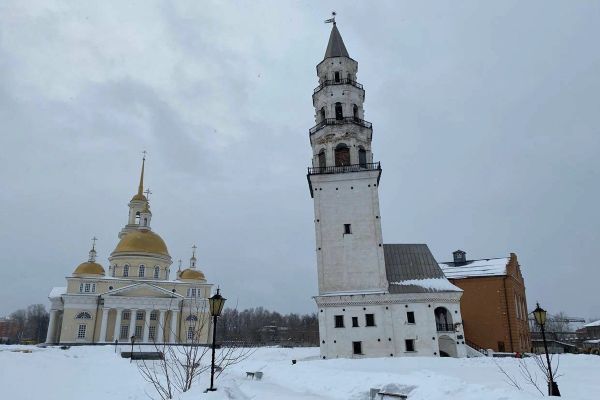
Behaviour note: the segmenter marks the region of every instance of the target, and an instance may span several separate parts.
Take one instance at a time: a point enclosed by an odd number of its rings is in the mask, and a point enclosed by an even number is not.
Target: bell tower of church
[[[379,162],[374,162],[371,149],[372,133],[372,124],[364,119],[364,108],[365,92],[363,86],[357,82],[358,63],[350,57],[334,20],[324,59],[317,66],[319,85],[314,89],[313,102],[315,109],[315,126],[308,131],[313,152],[312,165],[308,170],[308,179],[311,195],[314,200],[317,262],[318,266],[319,295],[339,293],[379,293],[389,291],[385,269],[378,192],[381,169]]]

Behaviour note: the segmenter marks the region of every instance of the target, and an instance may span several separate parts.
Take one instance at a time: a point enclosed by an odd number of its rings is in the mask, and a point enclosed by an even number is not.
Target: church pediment
[[[168,290],[151,284],[145,283],[137,283],[131,285],[116,289],[114,289],[104,294],[104,296],[117,297],[136,297],[173,298],[181,298],[182,296],[178,294],[172,292]]]

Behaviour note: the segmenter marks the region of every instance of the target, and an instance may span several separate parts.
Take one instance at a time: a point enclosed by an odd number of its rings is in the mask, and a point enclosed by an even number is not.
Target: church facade
[[[382,169],[380,163],[374,160],[371,148],[373,129],[372,124],[364,119],[365,89],[357,80],[358,63],[350,57],[334,20],[324,59],[316,66],[319,83],[313,94],[313,104],[315,108],[315,126],[308,131],[313,154],[312,163],[307,175],[311,197],[314,201],[317,264],[319,295],[314,297],[318,307],[321,358],[354,357],[444,356],[463,357],[466,353],[460,308],[461,289],[448,282],[426,244],[383,244],[378,193]]]
[[[90,251],[88,260],[78,265],[70,276],[66,277],[67,283],[66,287],[53,288],[50,294],[50,318],[46,343],[51,344],[79,344],[129,342],[133,340],[137,343],[207,343],[211,327],[208,311],[208,301],[212,286],[196,266],[195,247],[188,268],[176,271],[175,279],[171,279],[172,260],[164,240],[151,229],[152,212],[143,188],[145,161],[144,157],[138,190],[129,203],[129,213],[127,223],[118,235],[119,241],[109,258],[108,273],[96,259],[95,241]]]

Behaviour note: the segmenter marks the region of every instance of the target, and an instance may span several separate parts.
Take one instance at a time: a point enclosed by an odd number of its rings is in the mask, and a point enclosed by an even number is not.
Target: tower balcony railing
[[[337,166],[313,167],[308,167],[308,175],[329,174],[343,173],[358,172],[372,170],[381,170],[380,162],[376,162],[374,163],[366,163],[356,164]]]
[[[455,330],[455,328],[453,324],[443,323],[438,323],[440,322],[436,323],[437,332],[454,332]]]
[[[335,85],[339,85],[346,84],[351,85],[359,89],[364,90],[363,85],[355,81],[350,79],[345,78],[337,81],[333,80],[326,80],[314,89],[313,94],[315,94],[325,87],[328,86]]]
[[[326,126],[331,125],[341,125],[350,123],[358,125],[367,128],[372,128],[372,123],[362,119],[355,117],[344,117],[342,118],[327,118],[321,121],[309,130],[309,134],[311,135],[315,133]]]

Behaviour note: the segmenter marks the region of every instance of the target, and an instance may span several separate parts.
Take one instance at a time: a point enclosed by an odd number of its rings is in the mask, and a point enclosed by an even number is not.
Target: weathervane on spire
[[[332,18],[328,19],[323,22],[328,23],[333,23],[335,26],[336,22],[335,20],[336,12],[334,11],[332,11]]]
[[[145,150],[142,152],[143,156],[143,159],[144,161],[147,154],[147,151]]]

